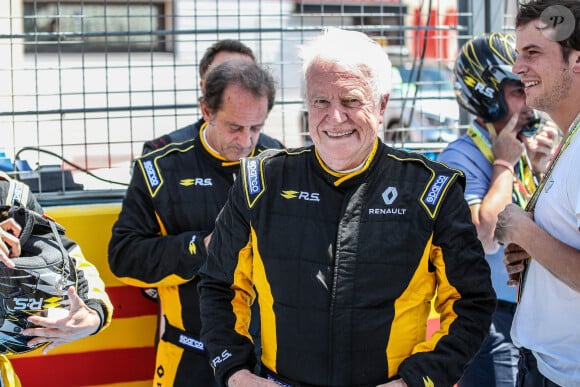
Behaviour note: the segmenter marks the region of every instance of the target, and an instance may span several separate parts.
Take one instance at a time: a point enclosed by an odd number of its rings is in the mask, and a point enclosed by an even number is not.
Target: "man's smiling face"
[[[386,105],[386,98],[378,107],[367,78],[363,72],[345,68],[335,63],[316,61],[310,67],[306,76],[309,119],[309,129],[311,137],[321,158],[330,168],[339,171],[352,169],[362,164],[369,155],[383,119],[382,114]]]
[[[516,48],[519,54],[513,67],[513,72],[519,75],[525,86],[526,100],[528,106],[550,113],[557,110],[570,94],[572,83],[572,67],[569,63],[565,63],[559,44],[547,38],[543,29],[539,28],[538,21],[533,21],[516,29]]]

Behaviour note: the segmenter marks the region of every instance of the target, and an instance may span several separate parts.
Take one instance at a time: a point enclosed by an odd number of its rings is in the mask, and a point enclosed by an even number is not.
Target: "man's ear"
[[[202,97],[199,99],[201,110],[202,115],[205,121],[209,123],[211,118],[211,113],[203,97]]]
[[[381,100],[381,104],[380,109],[382,115],[385,111],[387,107],[390,95],[388,92],[386,95],[385,93],[383,97]]]
[[[574,73],[580,73],[580,51],[575,49],[571,55],[571,62],[573,63],[573,67],[572,69]]]
[[[379,108],[380,114],[379,124],[383,124],[384,118],[384,113],[387,107],[388,102],[390,95],[390,94],[386,93],[381,99]]]

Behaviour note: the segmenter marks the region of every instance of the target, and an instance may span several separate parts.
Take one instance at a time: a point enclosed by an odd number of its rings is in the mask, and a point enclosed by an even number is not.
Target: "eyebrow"
[[[224,120],[227,125],[231,125],[244,128],[250,128],[258,126],[263,126],[265,123],[265,121],[251,125],[246,125],[231,121]]]
[[[527,45],[523,47],[522,46],[522,51],[526,51],[532,49],[541,49],[541,47],[539,45],[532,43]],[[516,51],[518,52],[517,49]]]

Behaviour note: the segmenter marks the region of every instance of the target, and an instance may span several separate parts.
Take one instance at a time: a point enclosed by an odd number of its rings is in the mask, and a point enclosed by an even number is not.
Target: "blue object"
[[[9,172],[13,171],[13,167],[12,162],[10,158],[6,157],[6,152],[5,154],[4,148],[0,148],[0,170],[7,172]]]
[[[21,160],[19,159],[14,161],[15,166],[18,171],[32,171],[32,169],[29,164],[27,160]]]
[[[11,172],[14,170],[12,162],[10,158],[0,156],[0,170],[7,172]]]

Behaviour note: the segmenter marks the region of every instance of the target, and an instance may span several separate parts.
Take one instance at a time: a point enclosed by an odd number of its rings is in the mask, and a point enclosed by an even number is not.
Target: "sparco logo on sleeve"
[[[261,186],[260,179],[258,171],[258,160],[251,159],[246,163],[247,169],[247,179],[248,191],[250,195],[256,194],[261,191]]]
[[[147,160],[142,163],[146,172],[151,188],[155,188],[160,184],[160,180],[158,176],[152,161],[151,160]]]
[[[449,180],[449,176],[441,175],[436,177],[435,182],[431,186],[425,198],[425,202],[430,205],[435,205],[441,193],[442,188],[444,187],[446,182]]]

